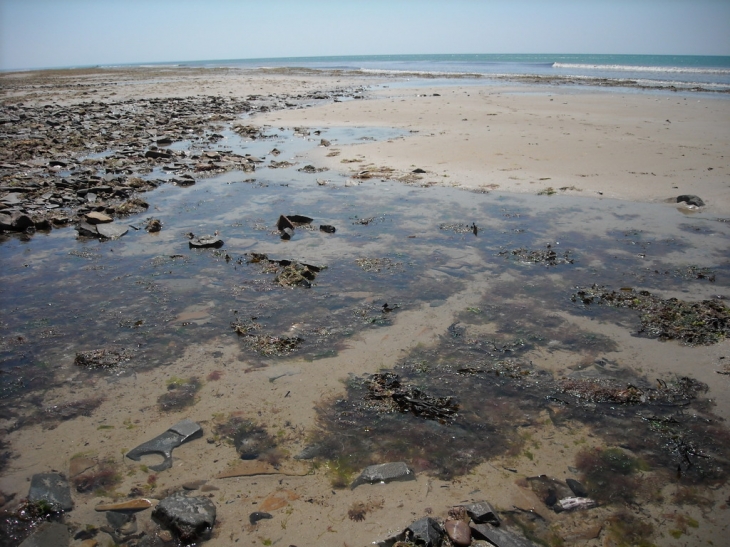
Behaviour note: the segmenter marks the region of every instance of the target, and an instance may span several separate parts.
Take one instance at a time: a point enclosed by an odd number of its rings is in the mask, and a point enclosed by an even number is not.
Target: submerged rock
[[[699,207],[703,207],[705,204],[703,200],[699,196],[693,195],[681,195],[676,198],[676,203],[684,202],[688,205]]]
[[[70,543],[70,534],[67,526],[63,524],[55,522],[45,522],[40,524],[33,534],[20,543],[19,547],[67,547]]]
[[[152,514],[153,518],[163,526],[167,528],[184,543],[190,543],[209,538],[216,520],[216,508],[213,502],[207,497],[187,497],[184,493],[178,492],[160,501]]]
[[[58,473],[41,473],[33,475],[28,496],[28,500],[32,502],[45,502],[52,506],[55,511],[69,511],[75,506],[71,497],[70,486],[65,476]]]
[[[403,462],[392,462],[373,465],[364,469],[351,485],[351,490],[362,484],[381,482],[385,483],[393,481],[410,480],[415,480],[415,473]]]
[[[203,235],[205,236],[193,237],[189,242],[189,248],[218,248],[222,247],[224,243],[222,239],[214,235]]]

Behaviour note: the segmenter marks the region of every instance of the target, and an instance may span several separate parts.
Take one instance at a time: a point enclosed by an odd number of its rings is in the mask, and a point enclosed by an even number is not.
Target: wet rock
[[[109,369],[117,367],[123,362],[129,361],[130,355],[124,350],[106,348],[94,350],[77,352],[75,359],[75,365],[89,369]]]
[[[496,511],[494,509],[488,502],[482,501],[458,506],[464,509],[469,517],[476,523],[490,523],[494,525],[499,526],[501,522]]]
[[[107,522],[111,525],[114,530],[118,530],[122,528],[129,523],[134,521],[135,519],[134,515],[131,512],[109,511],[105,513],[106,515]],[[129,533],[133,533],[137,530],[135,526],[135,530]],[[131,528],[127,528],[128,530]]]
[[[310,460],[318,456],[322,452],[323,448],[321,444],[311,444],[304,447],[298,454],[294,456],[294,459],[301,460]]]
[[[63,524],[54,522],[43,522],[33,533],[33,534],[20,543],[19,547],[67,547],[70,543],[70,534],[67,526]]]
[[[289,229],[294,230],[295,226],[288,217],[284,215],[280,215],[280,216],[277,222],[277,229],[281,231],[285,229]]]
[[[109,223],[105,224],[99,224],[96,226],[98,234],[105,239],[117,239],[125,235],[128,231],[128,227],[114,223]]]
[[[150,465],[149,468],[159,472],[171,467],[173,462],[172,457],[172,450],[189,440],[202,436],[202,428],[196,423],[189,419],[186,419],[179,422],[160,435],[138,446],[126,454],[127,457],[135,461],[140,461],[142,456],[150,454],[158,454],[163,456],[164,460],[162,463],[155,465]]]
[[[160,501],[152,515],[155,520],[168,529],[184,543],[190,543],[209,538],[216,520],[216,507],[208,497],[188,497],[183,493],[176,493]]]
[[[468,525],[463,520],[449,520],[444,523],[444,530],[455,546],[462,547],[468,547],[471,543],[471,531]]]
[[[52,506],[56,511],[70,511],[74,505],[71,496],[69,483],[64,475],[57,473],[41,473],[33,475],[28,496],[28,500],[32,502],[45,502]]]
[[[115,511],[138,511],[146,509],[152,506],[152,503],[149,499],[143,498],[136,499],[122,502],[102,504],[98,505],[94,508],[96,512]]]
[[[405,540],[413,543],[419,546],[428,547],[440,547],[442,539],[444,535],[444,531],[440,524],[435,520],[429,517],[424,517],[411,524],[405,531]]]
[[[581,497],[562,498],[554,505],[553,509],[557,512],[581,510],[593,508],[599,506],[596,501],[589,498]]]
[[[373,465],[364,469],[359,476],[355,479],[351,485],[351,490],[362,484],[381,482],[385,483],[394,481],[415,480],[415,473],[403,462],[392,462]]]
[[[537,547],[533,542],[521,536],[502,528],[498,528],[488,524],[479,524],[473,523],[471,526],[473,537],[486,540],[496,547]]]
[[[576,480],[571,478],[566,479],[566,483],[576,497],[580,497],[584,498],[588,496],[588,492],[582,484]]]
[[[336,228],[334,226],[330,225],[320,225],[319,230],[325,233],[332,234],[336,232]]]
[[[203,235],[205,236],[193,237],[189,242],[189,248],[218,248],[222,247],[224,243],[222,239],[214,235]]]
[[[294,233],[294,230],[290,228],[284,228],[280,230],[280,238],[283,240],[289,240],[293,237]]]
[[[145,228],[147,232],[152,233],[160,232],[162,228],[162,222],[158,219],[154,219],[154,218],[149,220]]]
[[[97,211],[93,211],[85,215],[87,223],[92,225],[104,223],[108,223],[113,221],[113,218],[103,213]]]
[[[421,168],[417,168],[411,171],[411,172],[415,174],[423,174],[427,172]]]
[[[688,205],[696,206],[697,207],[701,207],[706,206],[704,202],[699,196],[693,195],[681,195],[676,198],[676,203],[684,202]]]
[[[272,519],[273,517],[270,513],[256,511],[249,515],[249,521],[251,525],[255,525],[259,521],[265,519]]]

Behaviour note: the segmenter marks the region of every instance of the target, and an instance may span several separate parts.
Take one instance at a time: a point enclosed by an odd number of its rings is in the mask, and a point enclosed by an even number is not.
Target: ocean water
[[[539,54],[444,54],[440,55],[389,55],[367,56],[299,57],[259,59],[242,59],[183,62],[176,65],[214,67],[235,67],[247,69],[276,69],[291,68],[330,71],[353,71],[378,75],[432,78],[482,78],[498,80],[509,80],[531,78],[542,80],[559,80],[579,84],[622,85],[656,87],[675,87],[679,89],[730,92],[730,56],[644,55]]]

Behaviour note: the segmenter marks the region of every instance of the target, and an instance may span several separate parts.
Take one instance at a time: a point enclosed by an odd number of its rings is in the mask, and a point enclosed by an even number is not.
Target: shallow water
[[[265,140],[246,141],[227,131],[214,148],[265,157],[276,146],[282,153],[273,160],[295,162],[295,166],[273,170],[260,163],[255,173],[230,172],[198,181],[187,189],[166,184],[144,196],[151,206],[146,213],[121,220],[133,229],[115,242],[79,239],[72,228],[27,237],[8,237],[0,246],[3,274],[0,303],[4,311],[0,327],[0,402],[3,419],[13,419],[16,429],[35,422],[31,419],[49,387],[62,389],[67,377],[124,376],[170,364],[192,347],[213,340],[240,344],[249,367],[274,367],[294,359],[314,360],[336,356],[358,335],[375,328],[387,333],[401,313],[442,307],[452,296],[490,286],[477,305],[460,310],[434,346],[415,348],[400,359],[393,370],[434,397],[455,397],[462,411],[454,422],[425,421],[410,414],[384,414],[362,407],[364,379],[350,378],[347,399],[319,403],[320,429],[310,435],[329,448],[321,455],[348,468],[401,458],[428,474],[450,479],[466,473],[487,459],[541,451],[525,441],[520,428],[539,428],[547,413],[554,424],[579,423],[592,428],[606,446],[621,446],[651,463],[650,472],[676,474],[671,453],[661,452],[662,439],[647,447],[638,442],[650,427],[674,412],[649,405],[614,408],[599,401],[589,408],[568,404],[560,378],[595,378],[639,385],[645,392],[659,379],[670,384],[685,374],[711,385],[708,393],[699,390],[685,408],[712,425],[712,430],[692,422],[695,445],[714,432],[715,444],[705,450],[724,462],[730,459],[727,431],[718,420],[730,418],[726,378],[707,365],[710,358],[719,368],[723,343],[714,355],[676,342],[638,339],[639,313],[629,310],[584,305],[571,299],[578,287],[601,286],[649,291],[662,297],[696,301],[730,295],[730,222],[700,213],[684,215],[673,204],[646,204],[577,197],[488,194],[375,180],[354,181],[336,172],[303,173],[296,170],[308,164],[305,154],[325,138],[340,150],[363,139],[388,139],[403,135],[400,131],[379,128],[329,129],[307,136],[282,128],[267,128]],[[267,262],[254,262],[251,253],[322,267],[310,288],[280,286]],[[110,370],[86,371],[74,365],[76,353],[103,348],[122,350],[129,360]],[[230,325],[243,325],[256,335],[299,340],[293,352],[281,356],[263,351]],[[724,484],[727,469],[711,473],[682,461],[678,479],[702,486]],[[282,240],[275,224],[280,214],[312,216],[312,225],[297,227],[291,240]],[[225,243],[221,249],[190,249],[187,234],[219,234]],[[556,265],[526,262],[512,251],[547,251],[549,247],[559,259]],[[150,216],[162,220],[162,232],[150,235],[143,229]],[[327,445],[332,436],[353,438],[352,444]],[[702,352],[702,370],[686,356]],[[336,226],[334,235],[319,231],[319,225]],[[353,419],[339,419],[341,412],[355,412]],[[434,446],[427,454],[413,447]],[[637,412],[657,419],[636,419]],[[378,433],[362,436],[363,427]],[[151,178],[167,178],[161,170]],[[406,427],[413,439],[400,434]]]

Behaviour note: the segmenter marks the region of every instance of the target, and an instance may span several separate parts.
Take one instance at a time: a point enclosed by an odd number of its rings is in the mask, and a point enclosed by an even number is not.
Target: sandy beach
[[[552,269],[533,277],[503,270],[463,238],[439,244],[443,259],[429,253],[427,235],[431,218],[414,215],[400,232],[329,244],[289,245],[294,258],[336,265],[337,257],[378,256],[386,246],[424,258],[424,277],[445,292],[413,299],[382,328],[358,331],[332,354],[313,360],[296,356],[259,358],[231,336],[181,338],[169,344],[170,361],[121,375],[82,371],[73,362],[79,349],[67,340],[51,367],[54,378],[41,390],[17,397],[14,410],[0,416],[0,439],[11,454],[0,477],[0,505],[7,511],[26,495],[32,474],[56,471],[71,476],[109,468],[118,476],[112,487],[73,494],[75,508],[65,516],[74,534],[90,526],[92,538],[78,533],[71,546],[113,545],[104,513],[93,510],[97,505],[142,497],[157,501],[186,485],[192,495],[208,496],[216,505],[217,521],[207,545],[367,545],[392,537],[420,517],[447,519],[452,506],[484,499],[506,514],[514,530],[546,545],[618,546],[625,544],[667,545],[722,544],[727,534],[729,485],[723,480],[708,484],[674,480],[675,471],[640,471],[652,499],[621,500],[584,511],[553,512],[529,480],[544,474],[562,480],[574,474],[576,453],[622,444],[585,421],[555,419],[563,411],[552,402],[510,422],[522,444],[516,451],[506,450],[446,479],[424,457],[407,463],[416,470],[416,480],[345,488],[336,479],[352,471],[332,460],[293,460],[323,424],[321,409],[347,397],[348,378],[393,369],[409,356],[443,347],[460,336],[459,322],[467,326],[462,339],[504,335],[505,306],[523,310],[515,320],[540,323],[544,339],[520,359],[552,377],[564,378],[600,359],[626,367],[649,380],[688,375],[710,387],[703,396],[725,435],[730,412],[729,341],[694,346],[637,336],[617,317],[595,319],[552,306],[559,299],[540,295],[540,288],[553,281],[567,297],[575,287]],[[663,297],[698,301],[727,296],[727,241],[722,230],[730,214],[730,99],[725,94],[656,92],[557,85],[492,84],[455,80],[447,83],[321,73],[170,68],[32,72],[0,74],[0,99],[3,105],[51,105],[57,110],[91,101],[113,103],[155,98],[214,96],[244,100],[256,95],[290,107],[260,108],[230,125],[252,125],[268,133],[307,127],[311,149],[291,153],[276,141],[282,155],[264,158],[329,169],[316,175],[323,188],[394,181],[400,190],[383,189],[405,203],[417,188],[452,189],[448,198],[468,212],[473,200],[504,195],[506,218],[513,196],[557,200],[522,213],[533,220],[564,213],[567,234],[597,235],[607,230],[613,245],[622,226],[652,234],[652,246],[606,251],[617,262],[642,253],[649,255],[640,275],[611,274],[610,281],[631,283],[638,291],[645,281]],[[282,448],[256,471],[239,470],[242,461],[219,427],[231,416],[252,419],[264,426]],[[134,463],[124,454],[186,417],[200,424],[204,435],[173,450],[173,468],[152,474],[153,457]],[[223,306],[179,290],[169,324],[206,324]],[[651,270],[691,264],[717,266],[717,284],[668,282],[663,293]],[[171,389],[170,378],[201,378],[195,406],[163,413],[153,401]],[[37,409],[103,396],[92,411],[67,420],[22,424]],[[122,537],[128,545],[172,545],[146,510],[136,514],[135,532]],[[379,309],[394,292],[381,277],[381,288],[331,287],[328,293]],[[346,144],[318,142],[340,128],[397,129],[398,136]],[[680,238],[695,215],[723,222],[693,235],[704,243],[671,248],[661,256],[651,251]],[[38,270],[54,252],[42,248],[14,261],[7,279],[23,276],[21,261]],[[241,236],[227,253],[259,251],[273,256],[282,249],[278,237],[257,246]],[[504,218],[483,218],[478,230],[506,234],[505,249],[520,235]],[[614,264],[583,252],[586,286],[601,282],[597,272]],[[20,353],[19,327],[2,320],[3,351]],[[577,350],[566,342],[569,333],[586,331],[600,341]],[[619,521],[649,523],[646,537],[621,535]],[[174,256],[177,233],[162,231],[158,255]],[[186,209],[168,198],[153,214],[184,217]],[[602,218],[603,200],[618,212],[626,202],[626,221]],[[212,265],[194,281],[209,288],[218,281]],[[350,222],[337,233],[355,233],[359,211],[342,213]],[[676,202],[679,195],[698,195],[706,204],[700,208]],[[494,304],[496,312],[467,324],[468,310],[485,310]],[[254,290],[246,286],[229,305],[241,309]],[[647,204],[665,224],[641,218],[641,204]],[[132,256],[150,242],[119,248],[115,252]],[[342,100],[296,100],[322,92]],[[507,417],[507,402],[484,402]],[[255,511],[271,513],[272,519],[248,521]],[[260,183],[266,174],[260,165],[254,173]],[[315,210],[304,189],[301,202]],[[352,436],[369,434],[356,424]],[[311,303],[312,316],[326,304]],[[472,236],[469,226],[454,237]],[[515,287],[537,288],[522,294]],[[258,203],[268,208],[274,197]]]

